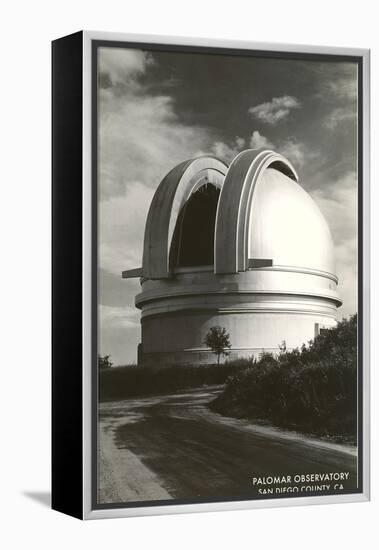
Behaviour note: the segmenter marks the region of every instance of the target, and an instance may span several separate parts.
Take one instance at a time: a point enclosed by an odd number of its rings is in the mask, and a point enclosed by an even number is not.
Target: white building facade
[[[229,167],[222,161],[213,157],[202,157],[187,161],[173,168],[160,184],[154,195],[146,222],[142,268],[123,272],[123,278],[140,277],[141,293],[136,296],[136,306],[141,309],[141,342],[138,355],[139,364],[155,367],[177,364],[203,364],[215,362],[215,356],[204,344],[205,335],[212,326],[223,326],[230,335],[231,348],[228,360],[243,357],[259,356],[262,351],[277,353],[283,341],[288,351],[314,338],[321,329],[335,326],[337,309],[342,303],[337,292],[338,281],[335,271],[333,242],[328,225],[316,204],[298,182],[297,174],[289,161],[271,150],[246,150],[236,156]]]

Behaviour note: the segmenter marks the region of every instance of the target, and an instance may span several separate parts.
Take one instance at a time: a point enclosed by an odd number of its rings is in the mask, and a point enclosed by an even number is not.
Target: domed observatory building
[[[139,347],[139,364],[153,366],[212,363],[216,357],[203,343],[210,326],[220,325],[228,331],[232,345],[228,359],[257,356],[263,351],[277,353],[283,341],[288,351],[311,340],[323,329],[335,326],[337,309],[342,303],[337,294],[333,244],[328,225],[316,204],[298,182],[297,174],[289,161],[275,152],[266,150],[246,150],[236,156],[229,167],[222,161],[212,157],[201,157],[179,164],[162,180],[153,197],[146,223],[142,269],[123,272],[123,278],[140,277],[142,292],[136,296],[136,306],[141,309],[142,341]]]

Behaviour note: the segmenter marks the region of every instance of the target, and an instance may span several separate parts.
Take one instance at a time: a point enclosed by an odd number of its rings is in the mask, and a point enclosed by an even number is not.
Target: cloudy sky
[[[301,183],[318,204],[330,225],[336,249],[337,273],[340,279],[339,290],[344,303],[338,314],[340,318],[356,311],[357,293],[357,208],[356,119],[357,73],[355,64],[345,63],[291,60],[152,51],[100,47],[98,59],[99,102],[99,216],[100,354],[110,354],[115,364],[136,362],[136,348],[140,338],[139,311],[134,306],[134,296],[140,291],[139,279],[122,280],[120,271],[142,266],[143,235],[147,213],[154,191],[163,177],[175,164],[200,154],[212,154],[229,161],[242,149],[266,146],[273,148],[291,160],[298,172]]]

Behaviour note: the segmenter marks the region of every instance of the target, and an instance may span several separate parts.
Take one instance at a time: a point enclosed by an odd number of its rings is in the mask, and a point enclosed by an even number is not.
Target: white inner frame
[[[364,49],[238,41],[152,35],[143,35],[88,31],[83,31],[83,233],[82,237],[83,251],[83,323],[82,331],[83,343],[83,513],[84,519],[95,519],[230,510],[277,507],[367,501],[370,497],[370,374],[369,370],[370,358],[370,192],[370,126],[369,112],[370,98],[370,50]],[[100,40],[184,46],[196,46],[212,48],[248,49],[290,53],[343,55],[361,57],[363,62],[362,93],[363,110],[362,114],[363,134],[362,168],[363,176],[363,233],[362,237],[363,243],[363,317],[365,329],[362,339],[363,349],[363,385],[362,389],[363,407],[363,493],[359,494],[256,500],[215,502],[195,504],[177,504],[99,509],[92,509],[92,440],[91,374],[92,328],[92,239],[91,228],[92,208],[91,204],[92,194],[92,158],[91,149],[92,137],[91,126],[92,112],[91,97],[92,40]]]

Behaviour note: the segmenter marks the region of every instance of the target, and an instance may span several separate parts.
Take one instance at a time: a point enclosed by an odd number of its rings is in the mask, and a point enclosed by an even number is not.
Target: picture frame
[[[52,42],[52,209],[53,213],[52,508],[81,519],[92,519],[326,503],[358,502],[369,499],[370,382],[369,373],[370,289],[369,228],[370,182],[369,94],[370,50],[82,31]],[[332,329],[342,326],[336,312],[342,302],[348,304],[345,315],[356,325],[342,327],[355,341],[337,345],[355,349],[356,359],[348,359],[351,388],[346,390],[345,370],[336,367],[340,386],[330,391],[332,405],[319,403],[319,415],[329,427],[309,428],[290,417],[286,426],[274,415],[262,419],[248,400],[237,409],[218,397],[230,380],[238,388],[259,384],[255,373],[287,368],[292,383],[305,383],[291,363],[295,354],[302,369],[306,353],[321,354],[321,344],[331,346]],[[333,245],[327,223],[335,217],[334,235],[345,271],[342,299],[337,296],[338,278],[332,268]],[[143,285],[135,303],[142,311],[142,345],[138,346],[132,289],[126,307],[121,283],[136,285]],[[119,365],[130,360],[125,348],[132,348],[138,365],[123,371],[110,366],[115,354]],[[332,429],[340,422],[338,401],[346,404],[350,425]],[[320,357],[312,355],[314,377],[328,376]],[[336,208],[344,193],[349,194],[351,211]],[[229,133],[233,141],[219,142],[215,127]],[[313,184],[300,191],[301,172],[307,174]],[[249,116],[252,134],[239,136]],[[208,412],[209,396],[219,399],[217,407]],[[334,368],[332,351],[321,358]],[[170,412],[149,416],[149,407]],[[332,178],[328,184],[316,178],[326,174]],[[126,322],[122,310],[128,306],[131,318]],[[234,472],[243,470],[246,487]],[[309,146],[298,144],[296,130]],[[103,304],[103,291],[114,300]],[[310,373],[304,375],[317,394]],[[326,201],[338,189],[332,206]],[[249,461],[259,454],[259,467]],[[130,121],[128,141],[122,139]],[[228,449],[220,440],[231,437]],[[356,226],[351,220],[351,212],[357,213]],[[296,112],[297,125],[288,122]],[[181,459],[184,473],[176,466]]]

